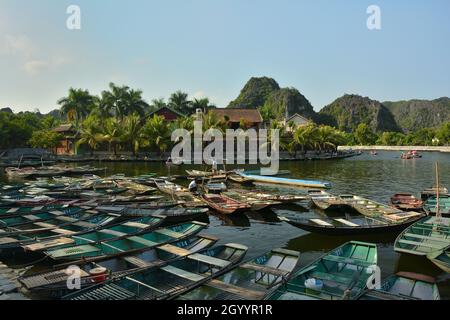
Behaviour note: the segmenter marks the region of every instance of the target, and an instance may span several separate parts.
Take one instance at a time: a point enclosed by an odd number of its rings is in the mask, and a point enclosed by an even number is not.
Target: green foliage
[[[61,107],[61,114],[66,116],[68,121],[74,123],[77,128],[79,123],[88,115],[95,106],[97,101],[95,97],[90,94],[88,90],[70,88],[69,91],[68,96],[60,99],[58,103]]]
[[[52,149],[56,148],[62,138],[62,135],[56,132],[49,130],[41,130],[37,131],[34,131],[29,141],[29,144],[33,147],[37,148]]]
[[[361,145],[372,145],[376,143],[377,137],[368,126],[367,124],[362,123],[358,125],[358,126],[354,132],[355,140]]]

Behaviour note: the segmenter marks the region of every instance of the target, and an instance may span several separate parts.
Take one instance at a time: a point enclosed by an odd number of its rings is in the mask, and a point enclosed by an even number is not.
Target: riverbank
[[[372,150],[395,151],[412,151],[417,150],[415,151],[430,152],[439,152],[450,153],[450,146],[339,146],[338,149],[339,151],[362,150],[360,151]]]

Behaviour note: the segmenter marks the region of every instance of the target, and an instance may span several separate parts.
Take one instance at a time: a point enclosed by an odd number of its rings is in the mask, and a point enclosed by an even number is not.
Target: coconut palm
[[[109,90],[102,92],[100,101],[99,106],[103,113],[108,113],[115,116],[120,120],[123,120],[124,117],[131,114],[136,113],[142,116],[145,114],[145,110],[150,107],[142,98],[142,90],[135,90],[131,89],[127,86],[118,86],[113,83],[109,83]]]
[[[158,110],[162,108],[167,107],[167,103],[166,103],[164,98],[159,98],[157,99],[153,99],[151,103],[150,108],[154,111]]]
[[[209,110],[212,109],[216,109],[216,106],[212,104],[210,104],[210,102],[208,98],[203,98],[199,99],[195,98],[191,103],[190,107],[193,112],[194,110],[194,113],[197,109],[201,109],[203,113],[207,114]]]
[[[144,141],[144,137],[142,133],[142,120],[139,115],[135,113],[126,117],[123,122],[124,132],[123,141],[129,145],[130,149],[135,157],[136,157],[139,150],[145,143]]]
[[[60,113],[67,116],[67,120],[74,123],[77,128],[79,123],[88,115],[95,105],[96,101],[96,98],[90,94],[88,90],[70,88],[69,91],[68,96],[62,98],[57,102],[61,107]]]
[[[105,120],[104,127],[103,140],[109,143],[109,151],[113,150],[115,156],[117,156],[118,147],[120,147],[120,144],[123,140],[124,135],[123,131],[123,127],[119,121],[115,118],[109,118]]]
[[[169,99],[169,107],[170,107],[182,113],[187,114],[192,114],[191,103],[188,99],[188,94],[183,92],[179,90],[172,94]]]
[[[151,148],[156,147],[159,151],[161,155],[168,149],[171,144],[171,130],[163,116],[154,115],[154,116],[148,119],[146,123],[142,129],[143,146],[147,146]]]
[[[88,145],[91,150],[91,156],[93,153],[104,140],[104,136],[100,133],[100,121],[95,115],[91,115],[82,123],[80,133],[80,137],[76,144],[77,147],[84,144]]]

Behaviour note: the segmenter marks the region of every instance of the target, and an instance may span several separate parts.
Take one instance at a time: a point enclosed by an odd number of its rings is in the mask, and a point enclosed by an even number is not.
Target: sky
[[[149,102],[155,98],[166,98],[177,89],[188,92],[192,98],[209,97],[218,107],[224,107],[236,97],[251,76],[271,76],[283,87],[294,87],[307,97],[317,111],[345,93],[355,93],[378,100],[433,99],[450,95],[450,0],[369,0],[277,0],[129,0],[0,0],[0,108],[11,107],[14,111],[39,110],[44,113],[57,108],[57,100],[65,95],[70,87],[88,89],[94,94],[98,94],[112,82],[143,90],[145,99]],[[78,5],[81,11],[81,30],[69,30],[65,24],[69,16],[66,11],[70,5]],[[369,30],[367,26],[367,9],[371,4],[380,7],[381,30]]]

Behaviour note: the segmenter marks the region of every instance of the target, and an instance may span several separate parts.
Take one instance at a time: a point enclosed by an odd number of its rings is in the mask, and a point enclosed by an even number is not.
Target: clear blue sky
[[[181,89],[196,97],[207,96],[221,108],[238,95],[240,89],[251,76],[271,76],[283,86],[295,86],[308,98],[317,111],[344,93],[356,93],[384,101],[415,98],[431,99],[450,95],[450,0],[423,1],[337,0],[302,1],[298,0],[162,0],[158,1],[146,0],[0,0],[0,107],[10,106],[17,111],[38,108],[43,112],[55,109],[57,99],[65,95],[69,86],[85,88],[96,94],[105,89],[110,81],[142,89],[146,100],[167,96],[173,91]],[[66,9],[71,3],[81,6],[81,31],[71,31],[66,28]],[[381,8],[382,27],[381,31],[369,31],[366,26],[367,6],[375,4]]]

